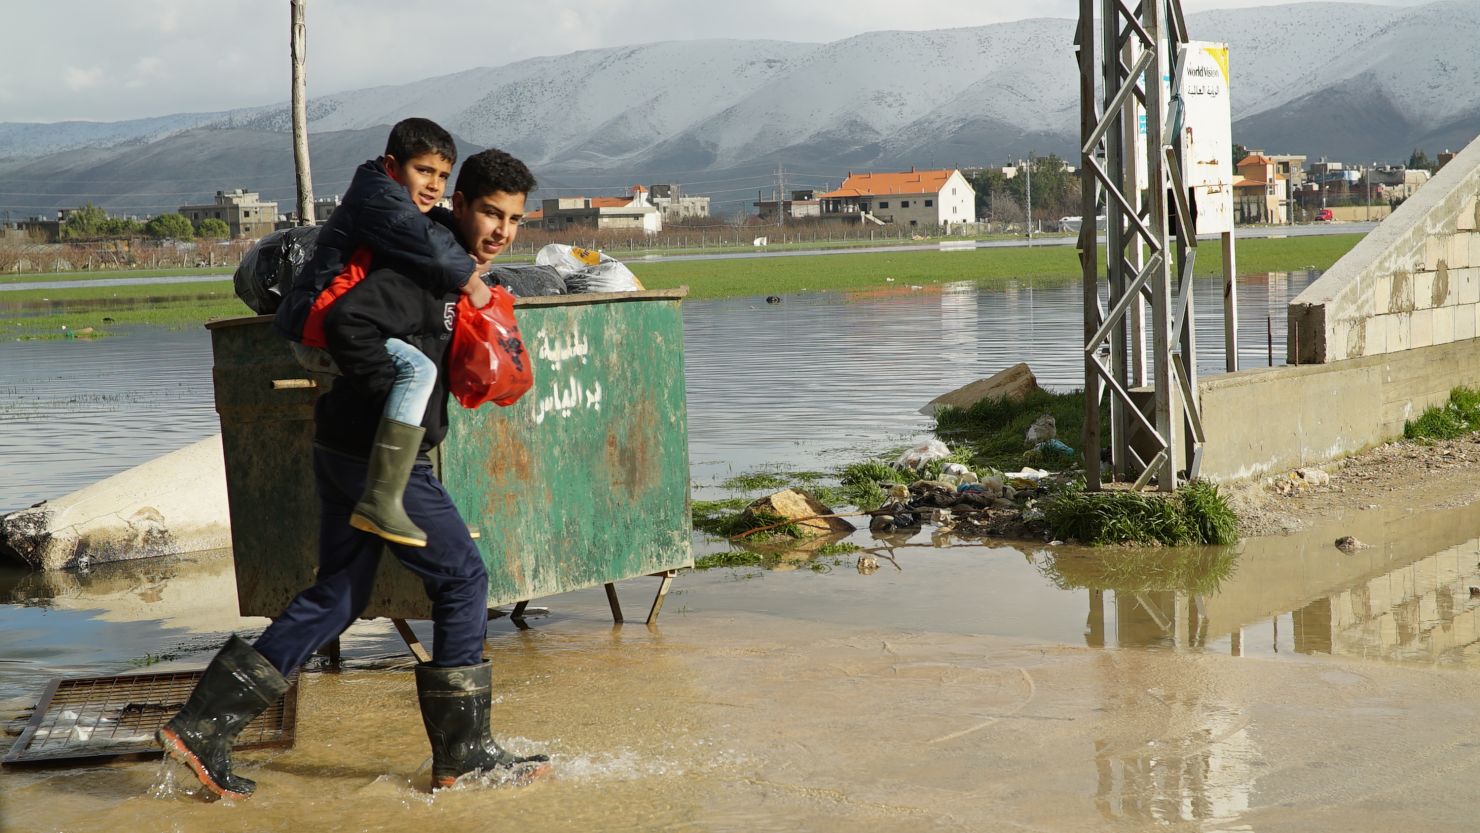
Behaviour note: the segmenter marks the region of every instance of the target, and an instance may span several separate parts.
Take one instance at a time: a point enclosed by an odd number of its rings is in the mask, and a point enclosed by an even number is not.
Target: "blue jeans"
[[[349,516],[365,489],[367,461],[317,447],[313,451],[315,478],[320,500],[319,561],[316,583],[295,597],[253,645],[277,670],[286,675],[301,665],[311,654],[339,635],[366,609],[382,552],[388,549],[405,567],[421,578],[433,609],[433,666],[462,667],[481,663],[486,630],[488,578],[484,562],[452,500],[427,463],[415,464],[403,497],[405,512],[428,536],[426,548],[405,547],[349,526]]]
[[[435,363],[421,351],[400,339],[388,338],[384,344],[396,368],[395,380],[389,394],[382,417],[410,425],[421,425],[436,382],[438,369]],[[342,375],[328,351],[292,342],[291,346],[295,357],[304,368],[312,371]]]
[[[437,378],[438,369],[435,363],[421,351],[400,339],[390,338],[384,343],[396,367],[396,378],[384,408],[383,417],[413,426],[421,425]]]

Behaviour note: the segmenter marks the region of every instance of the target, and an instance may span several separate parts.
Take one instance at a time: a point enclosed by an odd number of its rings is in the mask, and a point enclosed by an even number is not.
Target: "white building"
[[[678,185],[672,184],[653,184],[650,189],[650,201],[661,213],[665,222],[678,222],[689,219],[710,217],[710,206],[711,198],[707,196],[695,196],[682,194]]]
[[[974,190],[958,169],[917,171],[913,168],[907,172],[850,174],[838,189],[820,195],[822,217],[855,216],[869,215],[882,222],[918,227],[976,222]]]
[[[633,186],[629,197],[562,197],[543,200],[541,209],[526,216],[525,224],[553,231],[558,231],[577,226],[600,229],[625,229],[640,230],[650,235],[662,231],[663,213],[650,202],[647,189],[639,185]]]

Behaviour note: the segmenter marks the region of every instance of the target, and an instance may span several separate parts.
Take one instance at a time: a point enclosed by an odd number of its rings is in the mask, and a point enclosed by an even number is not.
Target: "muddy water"
[[[1335,521],[1306,535],[1248,541],[1237,552],[1199,551],[1179,554],[1219,575],[1166,573],[1162,554],[1130,553],[1112,564],[1070,548],[932,546],[927,534],[906,541],[857,538],[873,547],[883,569],[863,576],[843,562],[829,572],[724,570],[682,576],[658,626],[612,626],[599,590],[546,599],[552,612],[519,631],[503,619],[492,623],[488,647],[496,672],[495,732],[508,747],[553,755],[556,776],[538,785],[427,793],[426,749],[410,674],[385,623],[369,621],[350,630],[346,671],[305,674],[295,747],[240,755],[262,791],[250,802],[209,804],[156,787],[170,770],[150,761],[48,770],[8,770],[0,783],[5,831],[188,831],[474,829],[512,825],[564,830],[728,830],[1345,831],[1474,829],[1465,786],[1480,775],[1480,707],[1473,696],[1479,608],[1466,586],[1480,582],[1480,546],[1464,509],[1417,513],[1394,507]],[[223,561],[205,557],[174,574],[161,592],[156,576],[94,575],[22,591],[60,608],[90,609],[98,634],[148,624],[157,643],[180,645],[181,656],[153,668],[201,661],[188,653],[191,639],[237,626],[233,618],[202,604]],[[1386,544],[1348,556],[1330,547],[1334,527]],[[624,601],[639,607],[652,582],[625,582]]]

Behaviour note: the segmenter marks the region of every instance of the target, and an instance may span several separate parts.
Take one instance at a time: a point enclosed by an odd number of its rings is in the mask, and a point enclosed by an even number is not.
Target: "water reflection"
[[[1088,589],[1085,640],[1087,645],[1206,649],[1239,656],[1292,654],[1321,655],[1447,665],[1471,665],[1480,655],[1480,589],[1480,549],[1471,508],[1419,513],[1396,510],[1323,525],[1301,535],[1247,540],[1233,548],[1175,553],[1116,551],[1100,557],[1040,552],[1032,556],[1036,568],[1057,587]],[[1380,545],[1346,554],[1331,543],[1342,533],[1354,529]]]

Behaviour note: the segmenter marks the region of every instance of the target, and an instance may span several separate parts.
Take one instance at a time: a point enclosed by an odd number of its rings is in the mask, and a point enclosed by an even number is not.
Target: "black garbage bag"
[[[492,286],[504,286],[517,297],[528,297],[567,294],[566,282],[554,266],[532,265],[519,265],[495,266],[483,275],[485,282]]]
[[[258,314],[271,314],[277,310],[284,287],[291,287],[295,278],[305,267],[313,255],[320,226],[304,226],[275,231],[261,238],[244,256],[233,276],[236,295]]]

